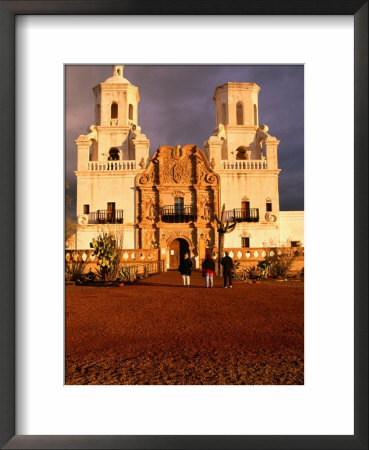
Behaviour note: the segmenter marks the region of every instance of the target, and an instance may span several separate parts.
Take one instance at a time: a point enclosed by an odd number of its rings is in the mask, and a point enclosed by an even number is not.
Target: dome
[[[123,84],[132,84],[127,79],[121,76],[117,75],[113,75],[104,81],[104,83],[108,83]]]
[[[114,66],[113,67],[113,76],[110,77],[104,81],[104,83],[125,84],[132,84],[127,79],[123,77],[123,73],[124,67],[123,65],[116,65]]]

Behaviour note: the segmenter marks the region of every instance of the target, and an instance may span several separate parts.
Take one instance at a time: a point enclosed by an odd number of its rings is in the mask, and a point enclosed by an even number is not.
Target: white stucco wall
[[[99,234],[106,233],[115,235],[120,242],[124,249],[132,249],[136,248],[135,237],[135,231],[134,226],[130,225],[109,224],[107,225],[88,225],[81,227],[77,230],[77,236],[76,245],[78,250],[86,250],[90,248],[90,243],[94,237],[96,239]],[[74,249],[74,244],[73,240],[71,240],[69,248]]]
[[[290,241],[300,241],[302,246],[304,246],[304,211],[280,211],[279,215],[280,219],[280,241],[281,245],[290,246]]]
[[[225,241],[224,246],[228,248],[238,248],[242,247],[242,237],[248,237],[249,241],[250,247],[266,247],[274,245],[278,245],[279,239],[279,225],[273,224],[239,222],[234,231],[225,235]]]
[[[111,173],[107,172],[94,173],[90,172],[82,174],[78,174],[77,183],[77,216],[83,213],[83,205],[87,204],[90,205],[90,214],[99,210],[107,210],[107,202],[115,202],[115,206],[116,210],[120,209],[124,210],[123,215],[125,224],[135,222],[135,177],[139,171],[127,172],[124,173],[120,172]]]
[[[259,208],[259,223],[247,222],[239,222],[234,232],[230,233],[225,236],[225,246],[230,247],[241,247],[241,235],[250,238],[250,247],[261,247],[267,245],[272,241],[278,244],[279,240],[279,204],[278,181],[278,171],[262,170],[257,171],[240,172],[220,171],[221,181],[221,206],[225,203],[225,210],[240,209],[242,200],[247,197],[250,204],[250,208]],[[272,205],[272,211],[268,214],[277,220],[273,222],[267,220],[266,202],[267,198],[271,199]]]

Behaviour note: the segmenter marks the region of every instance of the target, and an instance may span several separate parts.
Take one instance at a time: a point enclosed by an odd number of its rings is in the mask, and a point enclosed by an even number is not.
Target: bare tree
[[[228,219],[225,224],[224,222],[225,208],[225,204],[223,204],[220,220],[215,213],[215,218],[217,222],[218,226],[217,225],[218,239],[218,274],[220,274],[220,264],[224,249],[224,235],[233,231],[234,231],[236,224],[236,222],[234,222],[230,223]]]

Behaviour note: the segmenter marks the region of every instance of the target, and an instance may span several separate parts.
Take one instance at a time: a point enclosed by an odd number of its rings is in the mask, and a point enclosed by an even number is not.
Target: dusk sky
[[[280,210],[304,210],[304,69],[302,65],[142,65],[125,65],[123,76],[140,89],[140,100],[138,114],[138,124],[150,141],[150,156],[161,145],[180,145],[193,144],[203,148],[203,143],[213,132],[215,124],[215,110],[213,96],[216,87],[226,82],[254,82],[260,86],[259,99],[259,123],[268,125],[270,134],[280,140],[278,152],[279,166],[282,170],[279,176]],[[90,125],[94,124],[94,97],[92,88],[112,75],[112,65],[66,66],[66,182],[70,187],[67,194],[72,197],[74,208],[76,192],[76,178],[73,171],[76,170],[77,152],[74,141],[80,134],[88,134]],[[118,60],[115,64],[124,64]]]

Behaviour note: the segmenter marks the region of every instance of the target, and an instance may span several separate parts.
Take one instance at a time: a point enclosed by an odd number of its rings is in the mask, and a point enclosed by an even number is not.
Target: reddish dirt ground
[[[222,279],[216,279],[214,288],[206,290],[200,273],[195,271],[191,278],[192,286],[188,289],[181,286],[181,279],[178,272],[166,272],[124,287],[86,287],[66,286],[66,384],[179,384],[183,385],[208,384],[304,384],[303,281],[279,282],[266,280],[257,285],[233,281],[233,289],[222,289]]]

